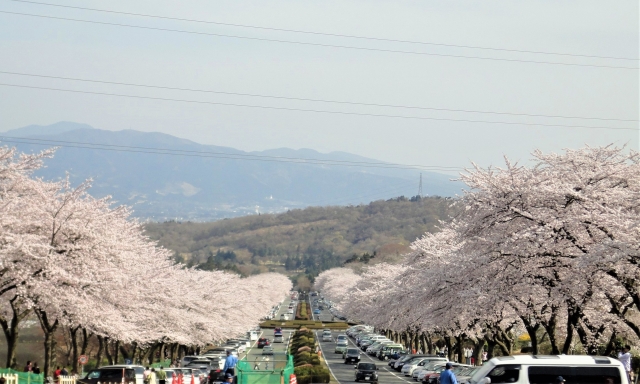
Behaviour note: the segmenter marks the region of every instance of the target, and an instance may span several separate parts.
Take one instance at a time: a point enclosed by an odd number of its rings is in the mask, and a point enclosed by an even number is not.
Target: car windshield
[[[424,369],[428,370],[432,370],[441,364],[443,363],[437,361],[435,362],[431,362],[427,363],[424,365]]]
[[[349,354],[359,354],[359,351],[356,349],[348,349],[347,352]]]
[[[372,363],[360,363],[358,367],[359,370],[374,370],[376,369],[376,365]]]
[[[92,371],[85,377],[88,379],[99,379],[102,381],[113,382],[117,382],[122,381],[122,377],[123,369],[101,369]],[[131,369],[125,369],[125,378],[130,379],[135,379],[135,371]]]
[[[490,361],[480,367],[473,375],[470,380],[471,383],[476,383],[487,375],[495,366],[495,364]]]

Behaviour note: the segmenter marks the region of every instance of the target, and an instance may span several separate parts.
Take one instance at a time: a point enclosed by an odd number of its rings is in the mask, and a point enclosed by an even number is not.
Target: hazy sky
[[[534,147],[549,151],[615,142],[638,149],[639,70],[608,67],[638,67],[638,61],[500,51],[354,39],[118,15],[0,0],[0,11],[24,13],[161,28],[281,40],[448,55],[597,65],[606,67],[573,66],[312,46],[84,23],[0,13],[0,71],[231,92],[422,107],[631,120],[568,119],[318,103],[86,83],[0,74],[0,83],[200,101],[374,114],[454,119],[629,128],[636,130],[593,129],[330,114],[125,98],[0,86],[0,131],[31,124],[49,124],[59,121],[75,121],[110,130],[130,129],[165,132],[202,143],[229,146],[245,150],[259,150],[279,147],[310,148],[325,152],[345,151],[396,163],[465,166],[472,160],[484,165],[500,163],[503,155],[526,161]],[[59,4],[237,24],[445,44],[611,57],[638,58],[638,0],[594,1],[580,0],[496,1],[404,0],[278,1],[236,0],[198,1],[55,0]]]

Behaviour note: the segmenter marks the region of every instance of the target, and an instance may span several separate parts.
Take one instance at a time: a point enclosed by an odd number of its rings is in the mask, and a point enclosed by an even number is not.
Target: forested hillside
[[[366,205],[342,207],[312,207],[280,214],[256,215],[205,223],[180,222],[150,223],[146,227],[149,236],[176,253],[176,257],[190,265],[197,265],[203,269],[232,269],[244,274],[251,274],[274,270],[279,271],[286,270],[289,274],[304,273],[313,276],[323,270],[349,262],[369,263],[384,260],[390,261],[408,250],[409,243],[426,232],[434,232],[440,220],[447,220],[451,211],[452,200],[438,197],[422,198],[416,197],[409,199],[401,197],[385,201],[376,201]]]

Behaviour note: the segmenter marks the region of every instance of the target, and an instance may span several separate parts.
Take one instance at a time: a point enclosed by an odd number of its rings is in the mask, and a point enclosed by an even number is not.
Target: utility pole
[[[420,174],[419,184],[418,195],[421,199],[423,194],[422,177],[422,173],[420,173]]]

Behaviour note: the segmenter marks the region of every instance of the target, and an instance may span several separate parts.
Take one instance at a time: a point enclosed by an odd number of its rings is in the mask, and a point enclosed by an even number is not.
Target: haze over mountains
[[[376,160],[342,152],[321,153],[308,149],[295,150],[284,148],[255,152],[246,152],[231,148],[202,144],[161,133],[149,133],[132,130],[110,131],[96,129],[88,125],[68,122],[62,122],[47,126],[29,126],[2,133],[3,144],[14,146],[25,152],[39,151],[47,147],[60,146],[54,158],[46,161],[46,167],[36,174],[48,180],[63,178],[68,171],[74,185],[90,177],[94,180],[91,192],[96,197],[111,195],[117,203],[133,206],[135,216],[155,221],[176,220],[206,221],[265,212],[277,212],[317,205],[342,205],[366,203],[373,200],[403,195],[412,196],[418,194],[419,170],[338,165],[357,162],[380,163]],[[423,171],[423,194],[428,195],[451,196],[460,193],[461,184],[449,181],[453,176]]]

